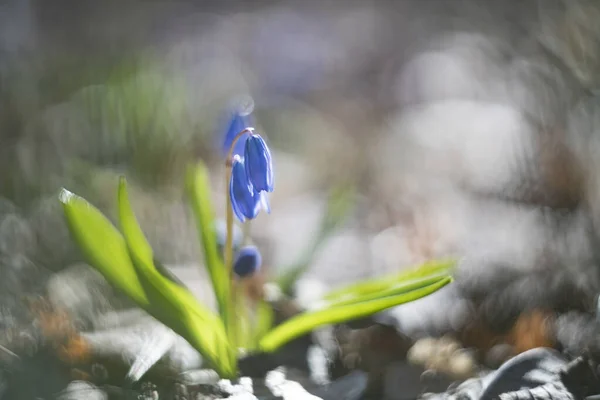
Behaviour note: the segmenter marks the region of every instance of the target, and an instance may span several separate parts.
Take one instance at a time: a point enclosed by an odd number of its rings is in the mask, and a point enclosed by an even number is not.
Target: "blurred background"
[[[69,237],[56,196],[61,187],[69,188],[114,217],[117,175],[125,172],[134,192],[134,208],[159,260],[183,270],[199,261],[197,235],[182,191],[187,164],[201,158],[212,167],[216,210],[224,216],[223,170],[218,151],[232,103],[252,108],[257,130],[266,137],[274,155],[275,181],[271,215],[261,214],[252,225],[252,234],[270,268],[287,266],[299,257],[319,227],[329,189],[342,182],[354,186],[356,197],[349,218],[323,243],[303,278],[330,287],[401,269],[433,258],[477,256],[520,270],[568,269],[582,286],[596,292],[600,285],[595,269],[595,226],[600,217],[600,171],[597,88],[600,82],[600,5],[594,0],[546,0],[508,1],[446,0],[280,1],[260,0],[138,1],[2,0],[0,6],[0,325],[6,327],[18,320],[24,296],[48,290],[58,304],[76,304],[66,293],[80,279],[82,258]]]

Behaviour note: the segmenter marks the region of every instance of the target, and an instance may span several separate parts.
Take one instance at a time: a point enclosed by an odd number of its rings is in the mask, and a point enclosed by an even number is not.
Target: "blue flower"
[[[238,277],[243,278],[251,276],[257,272],[260,268],[262,263],[262,258],[260,253],[258,249],[254,246],[244,246],[236,255],[235,260],[233,264],[233,271]]]
[[[265,142],[259,134],[252,134],[246,139],[244,151],[244,156],[246,173],[256,192],[260,192],[264,191],[269,192],[273,192],[273,171],[271,155],[269,150]]]
[[[236,110],[232,114],[227,126],[222,144],[222,153],[226,156],[228,155],[233,141],[236,136],[245,129],[252,127],[252,117],[248,114],[243,114]],[[234,146],[232,155],[242,155],[244,151],[247,134],[238,139]]]
[[[248,178],[243,158],[236,154],[233,158],[229,192],[233,211],[237,218],[243,223],[246,219],[255,219],[262,207],[268,214],[270,210],[265,191],[257,191]]]

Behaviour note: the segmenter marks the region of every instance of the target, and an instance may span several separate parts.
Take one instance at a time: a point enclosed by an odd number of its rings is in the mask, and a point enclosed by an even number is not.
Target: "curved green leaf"
[[[456,264],[456,260],[437,260],[428,262],[416,268],[413,268],[403,272],[382,278],[370,280],[353,284],[337,289],[331,291],[324,296],[324,300],[333,301],[359,296],[376,293],[392,289],[396,286],[409,280],[429,278],[432,277],[449,275],[452,269]]]
[[[253,344],[252,349],[257,348],[260,342],[261,338],[265,336],[271,329],[275,320],[274,310],[270,304],[262,300],[258,302],[256,307],[254,324],[253,327]]]
[[[63,188],[58,198],[62,203],[68,227],[73,238],[85,257],[87,262],[96,269],[114,286],[120,290],[145,310],[149,307],[149,300],[138,278],[137,273],[129,255],[127,246],[123,237],[110,221],[95,207],[82,198]]]
[[[131,256],[143,282],[147,283],[146,287],[152,307],[167,311],[164,322],[192,344],[203,356],[207,357],[220,372],[229,376],[234,373],[235,365],[234,354],[229,348],[223,324],[215,315],[199,303],[193,294],[186,288],[165,277],[155,268],[153,260],[153,252],[140,227],[133,212],[128,196],[125,178],[121,177],[119,184],[118,197],[119,217],[123,233]],[[158,313],[164,317],[164,311]]]
[[[438,290],[452,281],[452,277],[442,277],[435,283],[428,286],[398,295],[372,300],[364,302],[340,306],[314,311],[309,311],[298,315],[290,319],[278,326],[262,338],[259,345],[260,350],[267,352],[271,352],[276,350],[281,346],[297,337],[309,332],[319,326],[343,322],[367,316],[401,304],[416,300],[426,296]]]
[[[418,279],[407,280],[396,284],[386,289],[376,292],[371,292],[364,294],[351,294],[339,297],[332,301],[325,302],[323,308],[330,308],[348,305],[355,304],[397,295],[405,293],[425,287],[436,283],[442,278],[448,277],[446,275],[438,274]]]
[[[187,182],[187,186],[191,207],[195,217],[198,234],[200,238],[204,256],[204,263],[209,273],[215,293],[222,320],[227,321],[226,317],[230,307],[230,278],[221,258],[219,255],[214,227],[214,213],[210,198],[210,184],[208,172],[206,166],[202,163],[198,163],[195,167],[191,167],[188,171]]]
[[[95,207],[82,198],[63,188],[60,194],[59,198],[62,203],[68,227],[72,236],[89,264],[101,273],[109,283],[125,294],[143,309],[163,323],[181,334],[181,321],[187,321],[188,325],[195,326],[196,331],[200,331],[202,327],[196,326],[199,319],[178,315],[166,303],[158,304],[153,298],[153,293],[147,290],[148,286],[144,285],[131,259],[126,241],[121,234],[107,218]],[[205,355],[211,363],[216,355],[207,353]],[[190,335],[181,335],[188,339]],[[194,341],[192,337],[190,341],[194,346]]]

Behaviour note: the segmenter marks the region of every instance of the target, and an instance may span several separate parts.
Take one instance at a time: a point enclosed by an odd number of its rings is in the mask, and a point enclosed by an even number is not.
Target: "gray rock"
[[[182,373],[178,376],[178,381],[185,385],[192,386],[199,385],[216,384],[220,379],[218,375],[214,370],[204,369],[196,369],[194,370],[189,370]]]
[[[107,400],[108,396],[107,394],[90,383],[82,381],[72,381],[68,386],[62,393],[58,395],[57,400]]]
[[[141,319],[133,325],[93,332],[86,332],[81,335],[91,347],[91,351],[95,356],[107,359],[119,360],[136,370],[132,372],[132,379],[137,380],[147,371],[155,366],[166,373],[175,375],[188,370],[197,369],[202,366],[202,357],[188,342],[151,317]],[[156,349],[157,353],[148,350],[149,348]]]
[[[511,357],[514,352],[513,347],[508,344],[503,343],[494,346],[486,353],[485,358],[485,364],[487,367],[495,369],[500,367],[500,365],[506,361]]]
[[[10,213],[3,217],[0,223],[0,252],[7,254],[27,254],[32,251],[34,246],[33,237],[33,233],[28,224],[27,220],[15,213]]]
[[[81,255],[74,242],[67,227],[61,203],[57,199],[55,195],[41,200],[28,216],[28,222],[35,238],[35,253],[33,257],[36,262],[54,271],[58,271],[70,264],[81,260]]]
[[[90,326],[96,318],[105,313],[117,309],[122,309],[126,307],[131,307],[131,302],[111,287],[99,273],[86,264],[76,264],[52,276],[47,285],[48,296],[52,305],[57,309],[66,311],[75,323],[84,326]]]

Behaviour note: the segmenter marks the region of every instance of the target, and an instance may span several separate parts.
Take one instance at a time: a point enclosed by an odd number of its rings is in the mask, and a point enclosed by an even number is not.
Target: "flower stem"
[[[236,352],[237,348],[235,341],[235,333],[236,329],[235,324],[236,317],[235,313],[236,307],[236,301],[233,272],[233,238],[232,234],[233,226],[233,213],[231,199],[228,188],[232,169],[231,163],[227,163],[226,170],[226,210],[226,239],[224,253],[224,265],[227,271],[228,271],[230,288],[230,301],[229,308],[226,313],[226,320],[224,322],[229,342],[233,347],[233,352],[230,356],[234,361],[237,356]]]
[[[230,196],[229,188],[232,172],[232,158],[235,145],[243,135],[254,132],[254,128],[246,128],[236,135],[232,141],[226,160],[225,189],[226,199],[226,239],[224,253],[224,258],[225,266],[228,270],[230,274],[230,278],[233,278],[233,267],[232,263],[233,257],[233,217],[232,200]]]
[[[226,239],[224,253],[224,259],[225,267],[229,273],[229,279],[231,302],[230,307],[226,314],[227,321],[224,321],[230,344],[234,347],[232,357],[237,357],[237,348],[236,333],[237,329],[236,322],[237,296],[235,292],[237,289],[234,282],[233,265],[233,225],[234,221],[233,217],[232,200],[230,194],[229,188],[232,172],[232,158],[235,145],[240,138],[246,134],[254,132],[254,128],[246,128],[237,134],[232,141],[225,161],[226,165],[225,182],[226,206]]]

